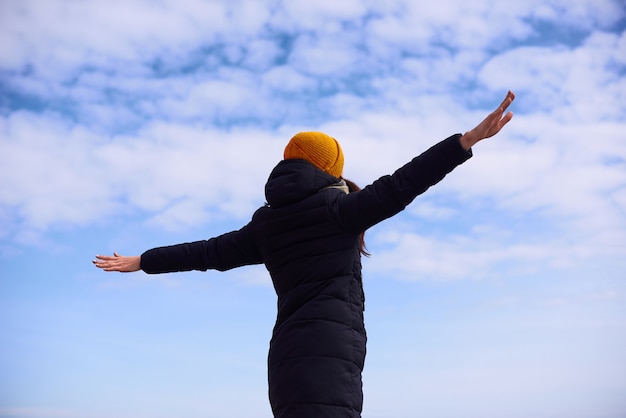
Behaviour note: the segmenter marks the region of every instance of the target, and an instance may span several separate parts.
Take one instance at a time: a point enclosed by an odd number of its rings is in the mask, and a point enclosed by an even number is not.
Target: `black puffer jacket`
[[[267,205],[257,210],[250,223],[241,229],[208,240],[152,249],[141,255],[141,268],[148,273],[212,269],[225,270],[244,265],[264,263],[270,273],[278,298],[278,312],[268,355],[269,395],[275,417],[309,418],[360,417],[363,402],[361,377],[366,351],[366,336],[363,319],[364,301],[359,247],[361,233],[373,225],[399,212],[417,196],[471,156],[460,146],[458,134],[439,143],[389,176],[382,177],[359,192],[348,194],[332,186],[340,180],[319,170],[304,160],[282,160],[272,172],[266,185]]]

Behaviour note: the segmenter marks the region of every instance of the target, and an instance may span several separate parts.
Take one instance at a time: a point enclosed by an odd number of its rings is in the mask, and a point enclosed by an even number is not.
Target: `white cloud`
[[[155,124],[140,132],[137,137],[119,137],[114,143],[101,147],[99,151],[102,161],[117,174],[117,183],[124,188],[120,191],[131,204],[146,210],[160,210],[168,206],[170,202],[181,201],[196,202],[207,207],[219,210],[227,206],[231,215],[230,207],[232,200],[238,202],[243,211],[262,200],[262,185],[271,168],[281,157],[281,149],[275,145],[276,138],[255,130],[234,130],[229,133],[208,129],[202,129],[174,124]]]
[[[262,187],[270,169],[281,157],[283,139],[256,131],[237,130],[231,133],[173,125],[157,124],[148,127],[136,136],[107,139],[79,127],[74,127],[58,119],[24,113],[17,113],[3,121],[3,152],[0,159],[2,185],[0,199],[5,207],[14,209],[8,215],[20,224],[22,228],[44,230],[52,225],[93,223],[117,213],[140,210],[155,213],[155,220],[172,226],[182,222],[186,225],[207,221],[211,212],[239,217],[263,203]],[[183,202],[187,210],[174,216],[172,209]]]
[[[19,220],[25,220],[26,225],[42,228],[57,222],[81,225],[94,220],[92,213],[110,210],[119,205],[110,194],[100,192],[98,180],[104,177],[99,167],[91,166],[90,146],[101,141],[97,136],[86,130],[80,128],[74,129],[65,122],[51,115],[42,117],[24,113],[15,113],[9,118],[2,121],[2,144],[3,152],[0,157],[2,174],[1,200],[4,205],[15,208],[19,211]]]
[[[535,275],[539,272],[570,267],[582,259],[586,259],[597,252],[582,243],[566,243],[558,237],[550,241],[541,242],[537,238],[530,240],[523,236],[516,236],[513,230],[505,231],[495,230],[491,227],[476,226],[473,231],[460,230],[455,234],[440,234],[433,236],[425,231],[411,232],[411,226],[404,230],[386,228],[385,232],[370,234],[368,238],[369,248],[377,248],[371,261],[368,262],[368,271],[375,273],[384,273],[384,276],[408,281],[459,280],[493,278],[497,270],[499,276],[518,277],[525,275]]]
[[[551,47],[521,47],[504,53],[493,58],[480,72],[479,78],[483,84],[498,88],[511,88],[527,96],[524,109],[529,112],[543,112],[551,114],[565,122],[573,121],[578,122],[619,117],[625,110],[623,98],[626,90],[626,80],[618,75],[624,70],[617,67],[626,53],[622,39],[626,33],[618,34],[599,33],[590,36],[580,47],[572,49],[563,46]]]
[[[250,68],[263,70],[270,69],[275,65],[277,60],[284,54],[282,49],[275,40],[258,39],[252,41],[246,48],[246,54],[243,58],[243,65]]]
[[[263,74],[261,81],[262,85],[266,86],[277,93],[282,94],[292,92],[300,92],[313,91],[316,86],[316,81],[313,79],[306,76],[290,66],[283,65],[272,68]]]
[[[594,28],[595,26],[606,27],[614,24],[622,18],[626,12],[623,6],[619,1],[611,0],[604,0],[594,3],[583,0],[568,1],[564,0],[553,0],[548,2],[535,1],[536,4],[529,4],[533,13],[534,17],[550,21],[555,21],[559,20],[569,24],[573,24],[583,29],[589,30]]]
[[[337,75],[346,74],[353,71],[358,68],[357,57],[357,52],[354,44],[350,42],[346,42],[345,37],[338,31],[327,36],[322,37],[307,35],[300,36],[295,43],[290,59],[290,64],[299,71],[305,74],[312,74],[318,76]]]
[[[357,20],[365,14],[368,10],[362,0],[347,0],[342,2],[338,2],[331,0],[321,0],[312,3],[306,0],[283,1],[280,8],[284,15],[283,20],[278,22],[280,26],[284,26],[290,28],[295,28],[306,31],[312,30],[324,32],[329,31],[335,32],[341,28],[341,21],[352,21]]]
[[[617,134],[622,131],[626,86],[623,76],[625,33],[591,32],[581,17],[589,11],[593,25],[609,28],[621,14],[612,1],[594,10],[582,1],[567,9],[562,1],[510,5],[445,2],[436,8],[401,1],[375,5],[360,1],[273,4],[198,2],[148,4],[137,1],[123,5],[128,13],[120,13],[105,2],[74,3],[3,5],[3,32],[11,41],[0,60],[17,98],[5,111],[2,133],[3,149],[2,220],[30,232],[62,224],[87,225],[120,213],[141,212],[153,224],[169,228],[208,222],[229,214],[244,220],[263,199],[262,185],[288,138],[298,130],[321,129],[340,139],[346,152],[346,175],[363,185],[391,171],[444,136],[472,128],[510,87],[518,93],[515,119],[499,137],[476,147],[476,157],[435,188],[435,199],[412,210],[414,215],[448,218],[459,212],[457,207],[445,206],[437,196],[453,196],[476,210],[488,202],[508,216],[532,212],[558,229],[589,233],[593,243],[624,243],[614,231],[624,228],[623,203],[625,151]],[[533,18],[550,19],[557,10],[565,14],[567,24],[576,31],[589,31],[585,42],[571,46],[559,40],[537,44]],[[39,101],[47,111],[18,112],[22,93]],[[515,253],[479,256],[481,266],[493,260],[528,256],[518,247]],[[536,45],[512,47],[528,38]],[[143,16],[134,24],[124,16]]]
[[[164,110],[167,114],[184,118],[203,115],[212,116],[219,120],[224,117],[229,118],[244,118],[259,112],[257,105],[260,101],[258,96],[254,94],[252,79],[237,76],[237,80],[212,80],[192,85],[188,95],[180,100],[165,104]]]
[[[443,221],[452,219],[459,214],[459,209],[442,205],[438,205],[424,198],[420,198],[408,207],[407,211],[413,215],[425,220],[430,221],[434,220],[439,221]]]

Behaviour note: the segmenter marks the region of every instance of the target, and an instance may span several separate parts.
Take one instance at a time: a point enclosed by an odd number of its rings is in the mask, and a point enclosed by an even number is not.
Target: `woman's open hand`
[[[498,108],[490,114],[477,126],[463,135],[460,140],[464,149],[468,150],[479,141],[496,135],[513,117],[513,112],[504,113],[515,98],[515,94],[509,90],[505,98]]]
[[[122,256],[114,252],[114,256],[108,256],[96,255],[96,260],[92,261],[96,267],[103,269],[104,271],[127,272],[132,272],[140,270],[140,266],[141,256]]]

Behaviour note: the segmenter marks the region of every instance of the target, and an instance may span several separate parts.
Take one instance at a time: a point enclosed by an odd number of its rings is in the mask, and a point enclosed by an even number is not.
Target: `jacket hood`
[[[322,189],[337,183],[339,179],[328,174],[320,170],[307,161],[302,159],[290,159],[283,160],[273,169],[265,186],[265,194],[268,204],[272,207],[279,207],[291,204],[299,201],[318,192]]]

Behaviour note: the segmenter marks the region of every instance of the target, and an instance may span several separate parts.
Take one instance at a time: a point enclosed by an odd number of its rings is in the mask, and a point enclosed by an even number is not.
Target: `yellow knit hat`
[[[321,170],[335,177],[340,177],[343,171],[344,157],[342,150],[337,140],[321,132],[300,132],[294,136],[287,145],[284,152],[284,159],[305,159]]]

